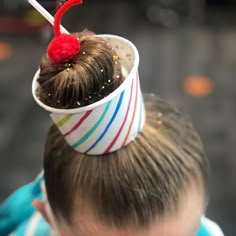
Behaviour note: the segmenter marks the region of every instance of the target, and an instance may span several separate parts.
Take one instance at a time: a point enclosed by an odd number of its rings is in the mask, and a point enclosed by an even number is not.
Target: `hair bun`
[[[80,43],[78,39],[74,36],[70,34],[61,34],[53,39],[50,43],[48,47],[47,52],[49,59],[53,64],[58,64],[70,61],[72,59],[79,53],[80,49]]]

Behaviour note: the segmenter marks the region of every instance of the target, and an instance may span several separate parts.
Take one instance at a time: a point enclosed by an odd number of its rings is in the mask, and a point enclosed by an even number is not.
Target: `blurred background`
[[[211,164],[210,199],[207,215],[219,223],[227,236],[236,236],[236,190],[235,186],[236,172],[236,160],[234,156],[236,152],[236,46],[236,0],[131,0],[127,1],[123,0],[85,0],[82,7],[75,7],[68,12],[63,19],[63,25],[70,31],[80,31],[86,28],[99,34],[107,33],[120,35],[129,39],[137,46],[141,56],[140,69],[140,76],[143,91],[156,93],[173,104],[188,112],[192,117],[195,125],[202,137]],[[48,113],[38,107],[31,95],[31,82],[40,60],[53,34],[51,26],[24,0],[0,0],[0,9],[0,122],[0,201],[20,186],[30,181],[38,174],[41,169],[44,141],[48,128],[51,124]],[[50,13],[54,14],[56,7],[55,1],[41,0],[40,2]]]

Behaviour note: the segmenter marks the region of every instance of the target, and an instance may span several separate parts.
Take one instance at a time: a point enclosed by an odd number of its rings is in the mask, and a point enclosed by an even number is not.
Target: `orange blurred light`
[[[12,53],[12,49],[10,45],[10,44],[2,42],[0,42],[0,61],[4,61],[9,59],[11,57]]]
[[[211,94],[213,92],[214,86],[213,82],[207,77],[206,76],[202,76],[198,75],[200,76],[190,76],[186,78],[183,85],[184,91],[188,94],[192,96],[199,97],[207,96]]]

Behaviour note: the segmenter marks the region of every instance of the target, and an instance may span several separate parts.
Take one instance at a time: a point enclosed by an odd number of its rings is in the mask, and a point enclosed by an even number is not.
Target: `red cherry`
[[[48,47],[47,52],[49,58],[52,64],[59,64],[67,62],[71,60],[79,53],[80,49],[80,45],[79,41],[74,35],[68,34],[61,34],[53,39],[50,43]]]

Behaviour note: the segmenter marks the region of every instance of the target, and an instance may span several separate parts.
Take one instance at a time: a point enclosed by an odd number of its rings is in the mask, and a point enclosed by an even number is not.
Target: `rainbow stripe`
[[[138,78],[139,80],[138,74],[137,72],[136,77],[136,86],[135,101],[134,110],[130,125],[129,124],[129,128],[125,138],[122,144],[122,147],[125,146],[131,131],[132,126],[133,124],[137,109],[138,93],[138,87],[139,89],[138,82]]]
[[[84,152],[86,153],[90,152],[93,148],[95,148],[97,144],[101,141],[108,131],[110,127],[114,121],[117,115],[122,103],[124,95],[124,91],[123,91],[120,96],[119,99],[118,103],[112,116],[109,122],[102,133],[93,145],[92,145]]]
[[[127,120],[127,119],[129,112],[132,99],[133,95],[133,88],[134,80],[132,80],[132,83],[131,88],[129,101],[127,110],[126,111],[125,117],[123,122],[118,132],[115,137],[112,141],[110,145],[108,147],[104,152],[104,154],[108,153],[112,148],[116,142],[120,135],[121,131],[122,131]]]
[[[105,117],[105,116],[107,113],[111,104],[111,101],[109,101],[104,110],[100,118],[99,119],[89,131],[80,139],[72,145],[73,148],[77,148],[89,138],[94,132],[103,120]]]
[[[140,110],[139,119],[138,132],[141,132],[142,126],[141,128],[142,121],[143,111],[144,113],[143,108],[144,110],[143,103],[143,98],[141,94],[140,98],[141,102],[140,103]]]
[[[72,114],[68,114],[70,115],[67,115],[62,119],[56,123],[56,125],[58,128],[61,127],[70,120],[73,115]]]
[[[87,111],[84,115],[74,127],[66,133],[64,135],[65,137],[69,135],[79,128],[82,124],[89,116],[92,112],[94,110],[89,110],[91,111]]]

